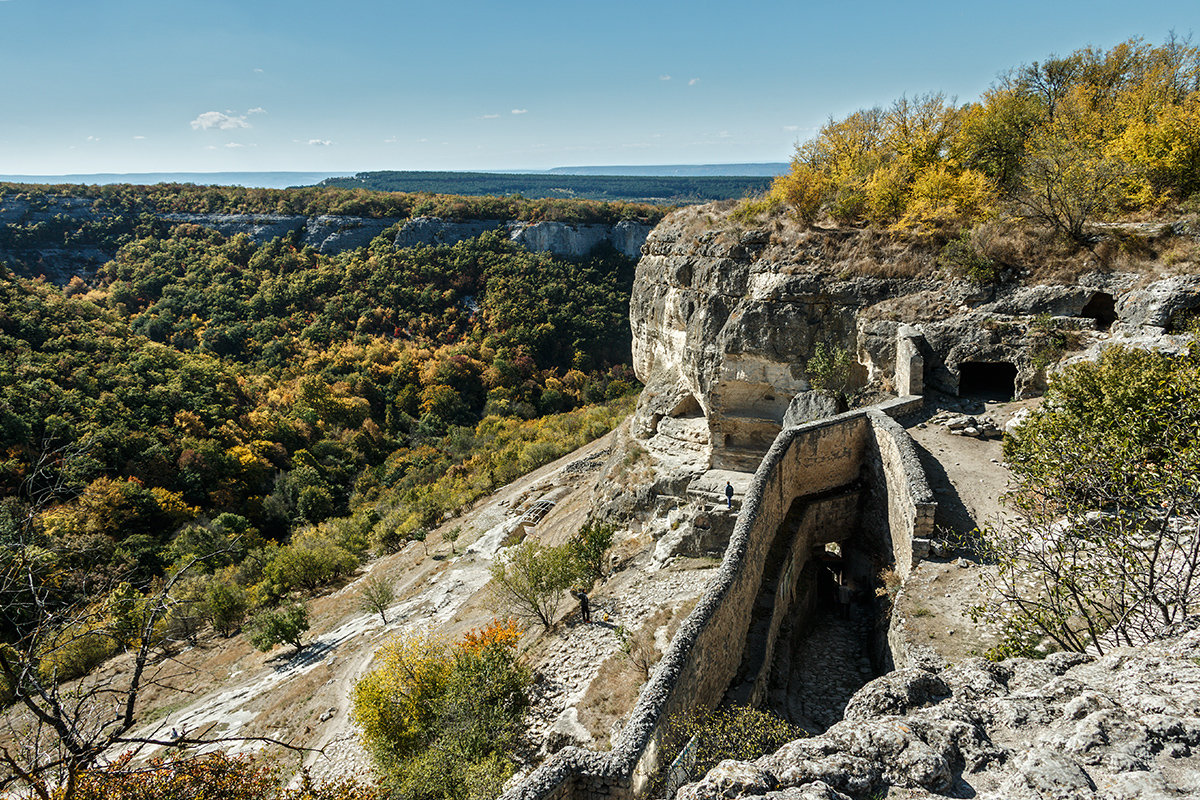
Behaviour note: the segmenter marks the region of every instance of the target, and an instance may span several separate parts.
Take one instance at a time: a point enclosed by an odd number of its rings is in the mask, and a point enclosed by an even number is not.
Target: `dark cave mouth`
[[[964,361],[959,364],[959,396],[995,400],[1011,400],[1015,394],[1017,367],[1010,362],[1000,361]]]

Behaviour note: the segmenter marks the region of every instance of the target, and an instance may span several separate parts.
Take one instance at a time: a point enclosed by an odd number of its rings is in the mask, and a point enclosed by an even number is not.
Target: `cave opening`
[[[675,417],[692,417],[703,416],[703,410],[694,394],[689,393],[682,398],[670,412],[668,416]]]
[[[981,399],[1010,400],[1014,397],[1017,372],[1016,366],[1009,362],[964,361],[959,364],[959,396]]]
[[[1107,331],[1118,318],[1115,307],[1115,300],[1112,294],[1104,292],[1096,292],[1089,299],[1080,312],[1081,316],[1093,319],[1097,330]]]

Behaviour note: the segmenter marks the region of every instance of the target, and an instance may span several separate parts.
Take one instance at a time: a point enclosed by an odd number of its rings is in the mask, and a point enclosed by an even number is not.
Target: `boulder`
[[[872,681],[851,700],[844,719],[819,736],[796,740],[748,765],[723,761],[719,775],[683,787],[680,796],[695,800],[726,798],[774,798],[810,786],[824,798],[830,790],[857,798],[869,796],[926,797],[929,793],[993,800],[1042,800],[1046,798],[1097,798],[1115,800],[1200,796],[1200,764],[1192,754],[1200,742],[1200,631],[1192,631],[1137,647],[1118,648],[1097,659],[1081,654],[1059,653],[1038,661],[1012,659],[997,664],[976,658],[937,672],[910,667]]]

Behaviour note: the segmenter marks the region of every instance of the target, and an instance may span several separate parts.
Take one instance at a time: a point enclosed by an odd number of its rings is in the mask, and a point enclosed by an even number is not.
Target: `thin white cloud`
[[[86,136],[86,141],[91,142],[97,142],[101,140],[100,137],[98,137],[91,135]]]
[[[480,119],[494,119],[499,118],[500,114],[485,114],[480,117]]]
[[[242,143],[234,142],[229,142],[224,145],[225,148],[231,148],[229,149],[238,148],[242,148],[246,146]]]
[[[700,78],[692,78],[688,81],[688,85],[691,86],[698,84],[700,82]]]
[[[132,138],[135,140],[144,140],[147,138],[143,135],[134,135]]]
[[[333,144],[332,140],[320,139],[310,139],[307,143],[311,146],[329,146]]]
[[[512,109],[510,114],[516,115],[520,115],[528,113],[528,109],[521,108],[523,109]]]
[[[200,130],[218,129],[225,130],[251,127],[244,115],[232,116],[234,112],[224,113],[216,111],[202,112],[196,119],[189,122],[193,129]]]
[[[246,115],[261,114],[266,114],[267,110],[261,107],[256,107],[248,110]]]
[[[254,67],[253,72],[258,73],[262,73],[265,71],[261,68],[255,68]]]
[[[672,76],[668,74],[664,74],[659,76],[659,80],[662,81],[670,81],[672,78]]]
[[[801,126],[795,125],[783,125],[783,130],[790,132],[794,132],[799,130]]]

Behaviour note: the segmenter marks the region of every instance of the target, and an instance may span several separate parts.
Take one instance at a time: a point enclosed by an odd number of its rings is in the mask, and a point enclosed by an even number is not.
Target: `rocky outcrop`
[[[792,399],[811,388],[816,371],[810,361],[819,343],[852,354],[848,387],[895,391],[897,334],[904,331],[909,342],[920,341],[921,376],[904,375],[903,382],[955,394],[989,393],[1033,396],[1045,389],[1046,372],[1067,350],[1143,332],[1159,338],[1200,307],[1200,276],[1180,276],[1141,286],[1141,275],[1091,272],[1068,284],[986,287],[947,275],[936,263],[937,250],[894,253],[867,231],[776,228],[745,230],[718,204],[683,209],[668,216],[648,237],[637,272],[631,304],[634,369],[645,385],[671,389],[647,394],[633,428],[648,437],[669,413],[664,406],[696,405],[706,416],[715,466],[750,470],[779,430]],[[905,256],[918,266],[898,269],[893,263]],[[685,404],[680,387],[691,397]]]
[[[450,244],[479,235],[490,230],[503,230],[512,241],[530,251],[547,252],[563,257],[580,258],[587,256],[602,244],[608,244],[628,258],[638,258],[650,229],[646,224],[624,221],[612,225],[602,224],[574,224],[559,222],[542,222],[530,223],[517,221],[475,220],[460,222],[443,220],[435,217],[416,217],[406,222],[396,236],[395,246],[399,248],[419,245]]]
[[[117,215],[94,207],[93,202],[84,198],[61,197],[41,198],[36,201],[9,196],[0,198],[0,264],[7,262],[13,267],[26,266],[25,272],[33,276],[43,275],[52,282],[64,285],[75,275],[89,276],[115,255],[115,247],[99,244],[90,237],[71,236],[89,224],[98,229],[105,229],[117,220]]]
[[[1143,647],[1117,649],[1096,660],[1080,654],[1054,654],[1043,660],[1014,659],[998,663],[975,659],[947,668],[897,670],[868,684],[849,702],[842,720],[820,736],[797,740],[751,763],[727,761],[678,793],[680,800],[814,797],[847,800],[897,795],[912,798],[936,795],[996,800],[1091,798],[1114,800],[1200,796],[1200,630],[1194,630]]]
[[[367,246],[373,239],[398,222],[399,218],[370,218],[330,215],[322,215],[305,222],[303,243],[323,253],[335,253]]]
[[[262,244],[275,238],[300,233],[304,228],[308,220],[306,216],[290,215],[224,214],[194,214],[172,213],[159,215],[161,219],[174,224],[194,224],[214,229],[224,236],[229,237],[239,234],[246,234],[257,244]]]
[[[398,249],[423,245],[431,245],[452,244],[478,236],[485,232],[504,228],[503,220],[474,220],[461,222],[447,221],[436,217],[420,216],[407,220],[399,230],[394,241],[394,246]]]
[[[627,257],[638,258],[643,244],[650,231],[650,226],[629,221],[623,221],[614,225],[592,224],[571,224],[558,222],[510,223],[508,227],[510,237],[514,242],[531,251],[544,251],[567,257],[578,258],[586,256],[602,244],[608,244]]]
[[[495,230],[502,231],[515,243],[528,250],[572,258],[585,257],[605,242],[629,258],[637,258],[651,226],[622,220],[614,225],[492,220],[449,221],[434,217],[418,217],[403,221],[392,242],[397,249],[414,246],[452,244]],[[396,218],[369,218],[339,215],[323,215],[311,218],[300,216],[253,215],[167,214],[162,218],[174,222],[188,222],[214,228],[227,236],[245,232],[259,244],[281,235],[298,234],[303,245],[310,246],[322,253],[336,253],[365,246],[373,239],[403,220]]]

